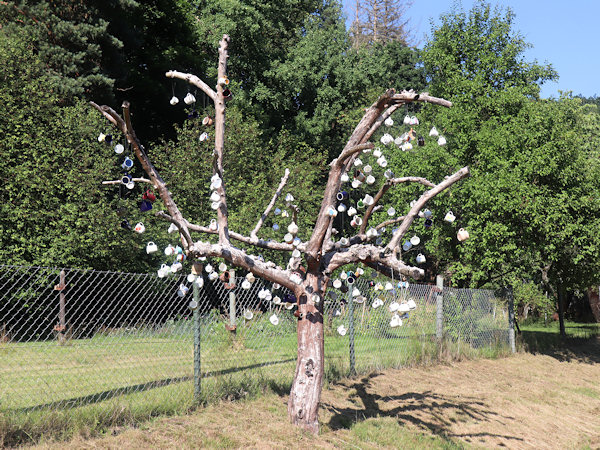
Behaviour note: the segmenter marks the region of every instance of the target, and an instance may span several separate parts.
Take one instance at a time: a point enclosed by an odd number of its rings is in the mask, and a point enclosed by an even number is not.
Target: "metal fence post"
[[[236,297],[234,292],[230,290],[229,295],[229,324],[234,333],[235,332],[236,326]]]
[[[355,361],[355,347],[354,336],[355,332],[354,327],[354,302],[352,296],[352,287],[348,291],[348,299],[349,323],[349,327],[348,331],[349,335],[349,353],[350,371],[350,375],[356,374]]]
[[[199,307],[198,306],[193,310],[194,332],[194,402],[198,403],[200,399],[201,389],[201,340],[200,317]],[[199,287],[197,283],[193,283],[193,299],[199,306]]]
[[[441,340],[443,336],[443,288],[444,280],[442,275],[437,275],[436,280],[436,285],[438,289],[438,294],[436,298],[436,338]]]
[[[515,335],[514,324],[515,320],[514,309],[514,301],[512,285],[506,288],[508,308],[508,332],[509,342],[511,349],[512,353],[516,353]]]

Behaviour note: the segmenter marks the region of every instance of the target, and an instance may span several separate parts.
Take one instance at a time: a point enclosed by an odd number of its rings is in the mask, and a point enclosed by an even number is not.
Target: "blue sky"
[[[510,7],[516,15],[515,27],[533,47],[527,51],[526,58],[530,61],[537,59],[539,63],[549,62],[559,74],[559,82],[547,82],[542,87],[542,97],[558,97],[558,90],[569,91],[586,96],[600,95],[600,32],[598,28],[600,24],[600,0],[573,0],[569,1],[547,0],[491,0],[490,4]],[[438,23],[440,15],[450,11],[454,0],[414,0],[407,14],[416,39],[422,46],[431,30],[430,19]],[[354,0],[343,0],[344,8],[347,17],[351,17]],[[476,0],[461,0],[465,10],[469,10]]]

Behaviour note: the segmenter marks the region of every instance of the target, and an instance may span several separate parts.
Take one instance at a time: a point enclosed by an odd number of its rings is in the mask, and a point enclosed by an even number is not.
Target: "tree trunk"
[[[318,418],[318,410],[323,379],[324,364],[323,296],[325,289],[323,278],[316,274],[308,273],[304,284],[296,290],[296,294],[298,301],[299,313],[297,334],[298,344],[297,365],[288,403],[288,414],[292,423],[301,427],[314,434],[318,434],[319,429]],[[313,294],[319,295],[320,299],[316,305],[313,301]]]
[[[566,337],[566,334],[564,321],[565,291],[564,286],[560,285],[558,287],[558,314],[559,318],[560,336]]]

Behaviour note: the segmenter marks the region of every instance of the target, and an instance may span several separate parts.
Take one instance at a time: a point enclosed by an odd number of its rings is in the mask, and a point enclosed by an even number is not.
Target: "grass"
[[[226,332],[222,322],[209,317],[202,323],[201,354],[202,389],[199,397],[194,399],[193,320],[171,321],[159,329],[122,329],[106,330],[90,339],[72,340],[62,346],[54,342],[0,343],[0,446],[39,441],[45,439],[65,439],[76,434],[97,435],[112,427],[139,424],[155,416],[186,413],[201,405],[213,404],[221,399],[253,398],[265,392],[288,393],[295,367],[296,351],[295,321],[290,317],[280,315],[280,326],[274,328],[268,321],[269,314],[258,315],[253,321],[239,324],[235,337]],[[419,364],[429,364],[441,360],[495,356],[506,352],[507,348],[495,340],[477,348],[458,339],[447,339],[441,345],[431,337],[435,326],[426,305],[421,311],[417,310],[402,328],[388,328],[389,314],[384,309],[358,308],[355,312],[355,368],[358,373]],[[348,310],[326,324],[325,347],[327,384],[349,374],[349,336],[340,336],[334,331],[340,323],[349,324]]]
[[[399,448],[457,449],[464,448],[600,448],[600,423],[597,419],[600,409],[594,397],[598,392],[600,339],[593,339],[574,352],[596,355],[595,363],[556,354],[534,354],[521,352],[509,358],[488,359],[482,358],[431,366],[422,366],[373,372],[332,382],[323,392],[319,414],[320,432],[318,436],[309,435],[288,422],[286,411],[287,392],[266,392],[262,395],[233,402],[223,400],[209,404],[198,411],[179,416],[163,417],[131,427],[112,428],[109,433],[93,438],[79,435],[67,442],[43,441],[39,447],[46,449],[113,448],[344,448],[352,449]],[[555,426],[567,420],[568,426]]]
[[[560,349],[570,345],[584,344],[590,339],[600,335],[600,323],[581,323],[569,321],[565,321],[565,327],[566,337],[560,337],[559,321],[553,321],[546,324],[540,322],[527,324],[521,326],[521,333],[519,336],[520,345],[521,349],[531,352],[543,352],[552,349]]]

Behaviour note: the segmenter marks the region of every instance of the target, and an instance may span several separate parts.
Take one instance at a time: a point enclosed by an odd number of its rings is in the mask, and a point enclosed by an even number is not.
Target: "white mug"
[[[134,229],[136,232],[140,234],[144,232],[145,231],[145,227],[142,222],[138,222],[135,226]]]
[[[157,246],[154,242],[150,241],[149,243],[148,241],[146,248],[147,254],[150,254],[155,252],[158,251],[158,247]]]

